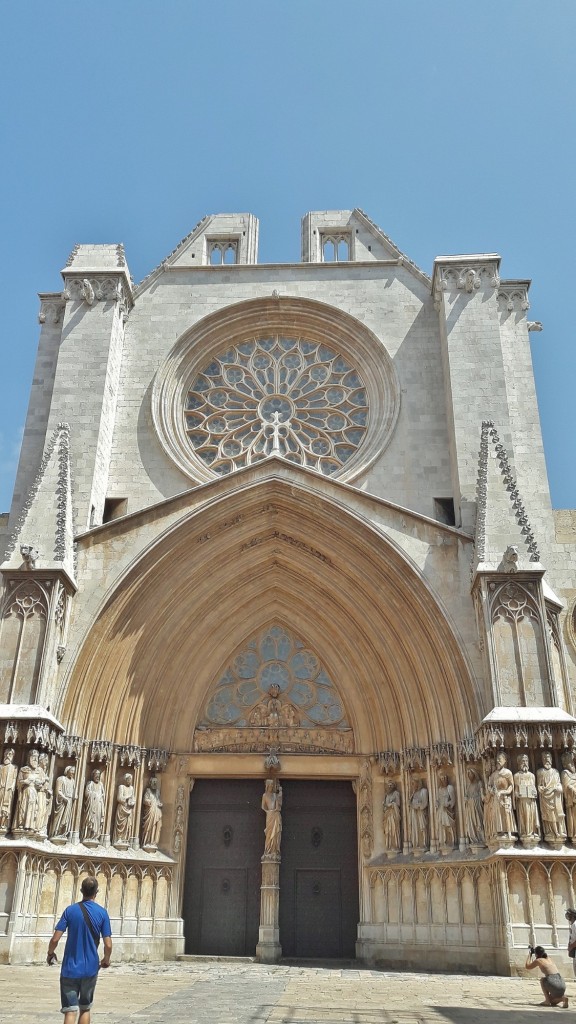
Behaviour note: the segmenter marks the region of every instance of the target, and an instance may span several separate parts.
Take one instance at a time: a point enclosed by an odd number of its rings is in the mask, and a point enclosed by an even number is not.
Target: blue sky
[[[76,242],[124,242],[132,275],[140,281],[207,212],[250,211],[260,218],[260,262],[299,261],[300,218],[307,210],[361,207],[428,273],[436,254],[498,252],[502,255],[502,277],[532,278],[530,318],[543,321],[544,333],[531,335],[540,409],[554,507],[576,507],[576,359],[573,319],[574,168],[576,161],[574,50],[576,7],[572,0],[486,0],[481,4],[439,6],[426,0],[164,0],[101,0],[97,3],[25,0],[4,6],[0,82],[3,97],[0,214],[3,231],[3,384],[0,411],[0,511],[8,510],[38,339],[36,292],[61,288],[60,270]]]

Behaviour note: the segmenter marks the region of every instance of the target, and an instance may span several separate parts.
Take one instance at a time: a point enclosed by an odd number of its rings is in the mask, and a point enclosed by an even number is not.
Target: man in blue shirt
[[[61,1006],[65,1024],[73,1024],[79,1010],[78,1024],[90,1024],[90,1012],[99,968],[109,968],[112,948],[110,919],[106,910],[93,901],[99,889],[96,878],[88,876],[81,883],[82,901],[66,908],[57,924],[48,948],[47,962],[50,966],[56,961],[55,950],[64,932],[68,932],[60,976]],[[104,944],[104,956],[100,961],[97,947],[101,936]]]

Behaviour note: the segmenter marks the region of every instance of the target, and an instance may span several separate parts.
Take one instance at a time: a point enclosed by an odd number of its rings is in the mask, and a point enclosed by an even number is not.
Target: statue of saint
[[[128,845],[132,830],[135,801],[134,795],[133,778],[132,774],[126,773],[118,787],[113,841],[114,845]]]
[[[561,774],[561,778],[566,810],[566,821],[567,833],[572,842],[576,842],[576,770],[573,752],[566,752],[562,757],[563,770]],[[0,808],[1,806],[1,781],[0,783]]]
[[[266,814],[264,855],[280,855],[282,824],[281,812],[282,804],[282,787],[272,779],[267,779],[261,805]]]
[[[483,822],[484,814],[483,787],[481,779],[476,769],[470,766],[467,770],[467,783],[465,793],[465,826],[466,838],[471,845],[484,845],[484,826]]]
[[[558,771],[552,765],[552,757],[550,751],[543,751],[542,756],[542,766],[537,773],[537,785],[540,801],[540,808],[544,839],[557,845],[562,843],[566,838],[565,817],[562,796],[562,785]]]
[[[414,783],[414,788],[410,802],[410,819],[411,841],[413,849],[418,850],[426,850],[428,847],[428,820],[429,816],[428,805],[428,789],[426,788],[424,779],[416,779]]]
[[[442,771],[438,777],[439,784],[437,795],[437,805],[439,836],[440,844],[445,847],[454,847],[456,842],[456,818],[455,814],[456,796],[454,787],[450,782],[446,773]]]
[[[54,812],[50,834],[50,838],[68,838],[72,825],[72,816],[74,804],[75,784],[75,777],[76,769],[74,765],[68,765],[64,770],[63,774],[56,779],[54,790]]]
[[[45,838],[47,835],[48,822],[52,808],[53,794],[50,787],[49,772],[49,765],[50,761],[49,756],[46,752],[39,753],[39,770],[43,775],[43,779],[42,784],[38,790],[37,821],[36,827],[39,838]]]
[[[13,748],[9,747],[4,750],[3,762],[0,768],[0,835],[5,835],[9,830],[10,826],[12,806],[16,787],[16,782],[18,771],[17,767],[13,764],[15,753]]]
[[[496,766],[489,779],[485,799],[484,823],[486,839],[494,841],[500,837],[508,842],[512,842],[517,831],[512,802],[512,796],[514,788],[514,780],[511,772],[507,767],[507,757],[503,751],[499,751],[496,757]]]
[[[83,841],[88,840],[89,844],[94,844],[99,840],[104,828],[105,800],[105,791],[102,779],[102,772],[98,769],[94,769],[84,791],[83,814],[83,831],[82,835]]]
[[[530,772],[528,755],[524,753],[519,756],[517,762],[519,770],[514,774],[514,796],[519,835],[521,840],[524,844],[533,845],[540,839],[540,830],[538,814],[536,780],[534,774]]]
[[[401,849],[401,798],[396,783],[392,780],[387,780],[386,785],[386,795],[383,804],[383,821],[384,847],[387,852],[399,852]]]
[[[142,824],[141,828],[142,842],[143,849],[156,849],[159,841],[162,823],[162,803],[160,800],[158,781],[157,777],[152,777],[149,782],[143,797],[142,812]]]
[[[45,781],[45,773],[39,766],[39,752],[35,749],[31,749],[28,754],[27,764],[19,769],[16,786],[18,794],[14,822],[14,832],[21,834],[35,834],[37,830],[38,794]]]

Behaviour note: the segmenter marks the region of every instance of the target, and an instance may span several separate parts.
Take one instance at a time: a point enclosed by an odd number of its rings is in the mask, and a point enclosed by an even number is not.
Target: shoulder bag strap
[[[89,931],[94,941],[97,949],[100,941],[100,935],[96,931],[89,915],[82,901],[81,903],[80,901],[79,906]]]

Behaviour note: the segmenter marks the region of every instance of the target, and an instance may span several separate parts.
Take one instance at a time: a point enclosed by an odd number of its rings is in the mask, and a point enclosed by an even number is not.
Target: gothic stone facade
[[[0,960],[40,960],[60,909],[76,896],[85,873],[98,875],[121,956],[136,959],[248,949],[271,961],[282,954],[335,955],[350,947],[366,962],[511,972],[521,967],[528,942],[563,948],[566,941],[565,907],[576,905],[575,630],[576,514],[551,510],[530,357],[528,280],[503,280],[497,254],[439,257],[427,277],[361,210],[311,213],[303,219],[301,264],[258,265],[258,222],[251,214],[206,217],[143,282],[133,284],[122,245],[77,245],[62,272],[63,291],[41,295],[39,352],[12,507],[4,522],[0,631]],[[230,945],[230,930],[243,913],[247,927]],[[346,840],[354,853],[345,866],[339,859]],[[340,799],[353,814],[337,819]],[[339,927],[349,936],[333,945]]]

